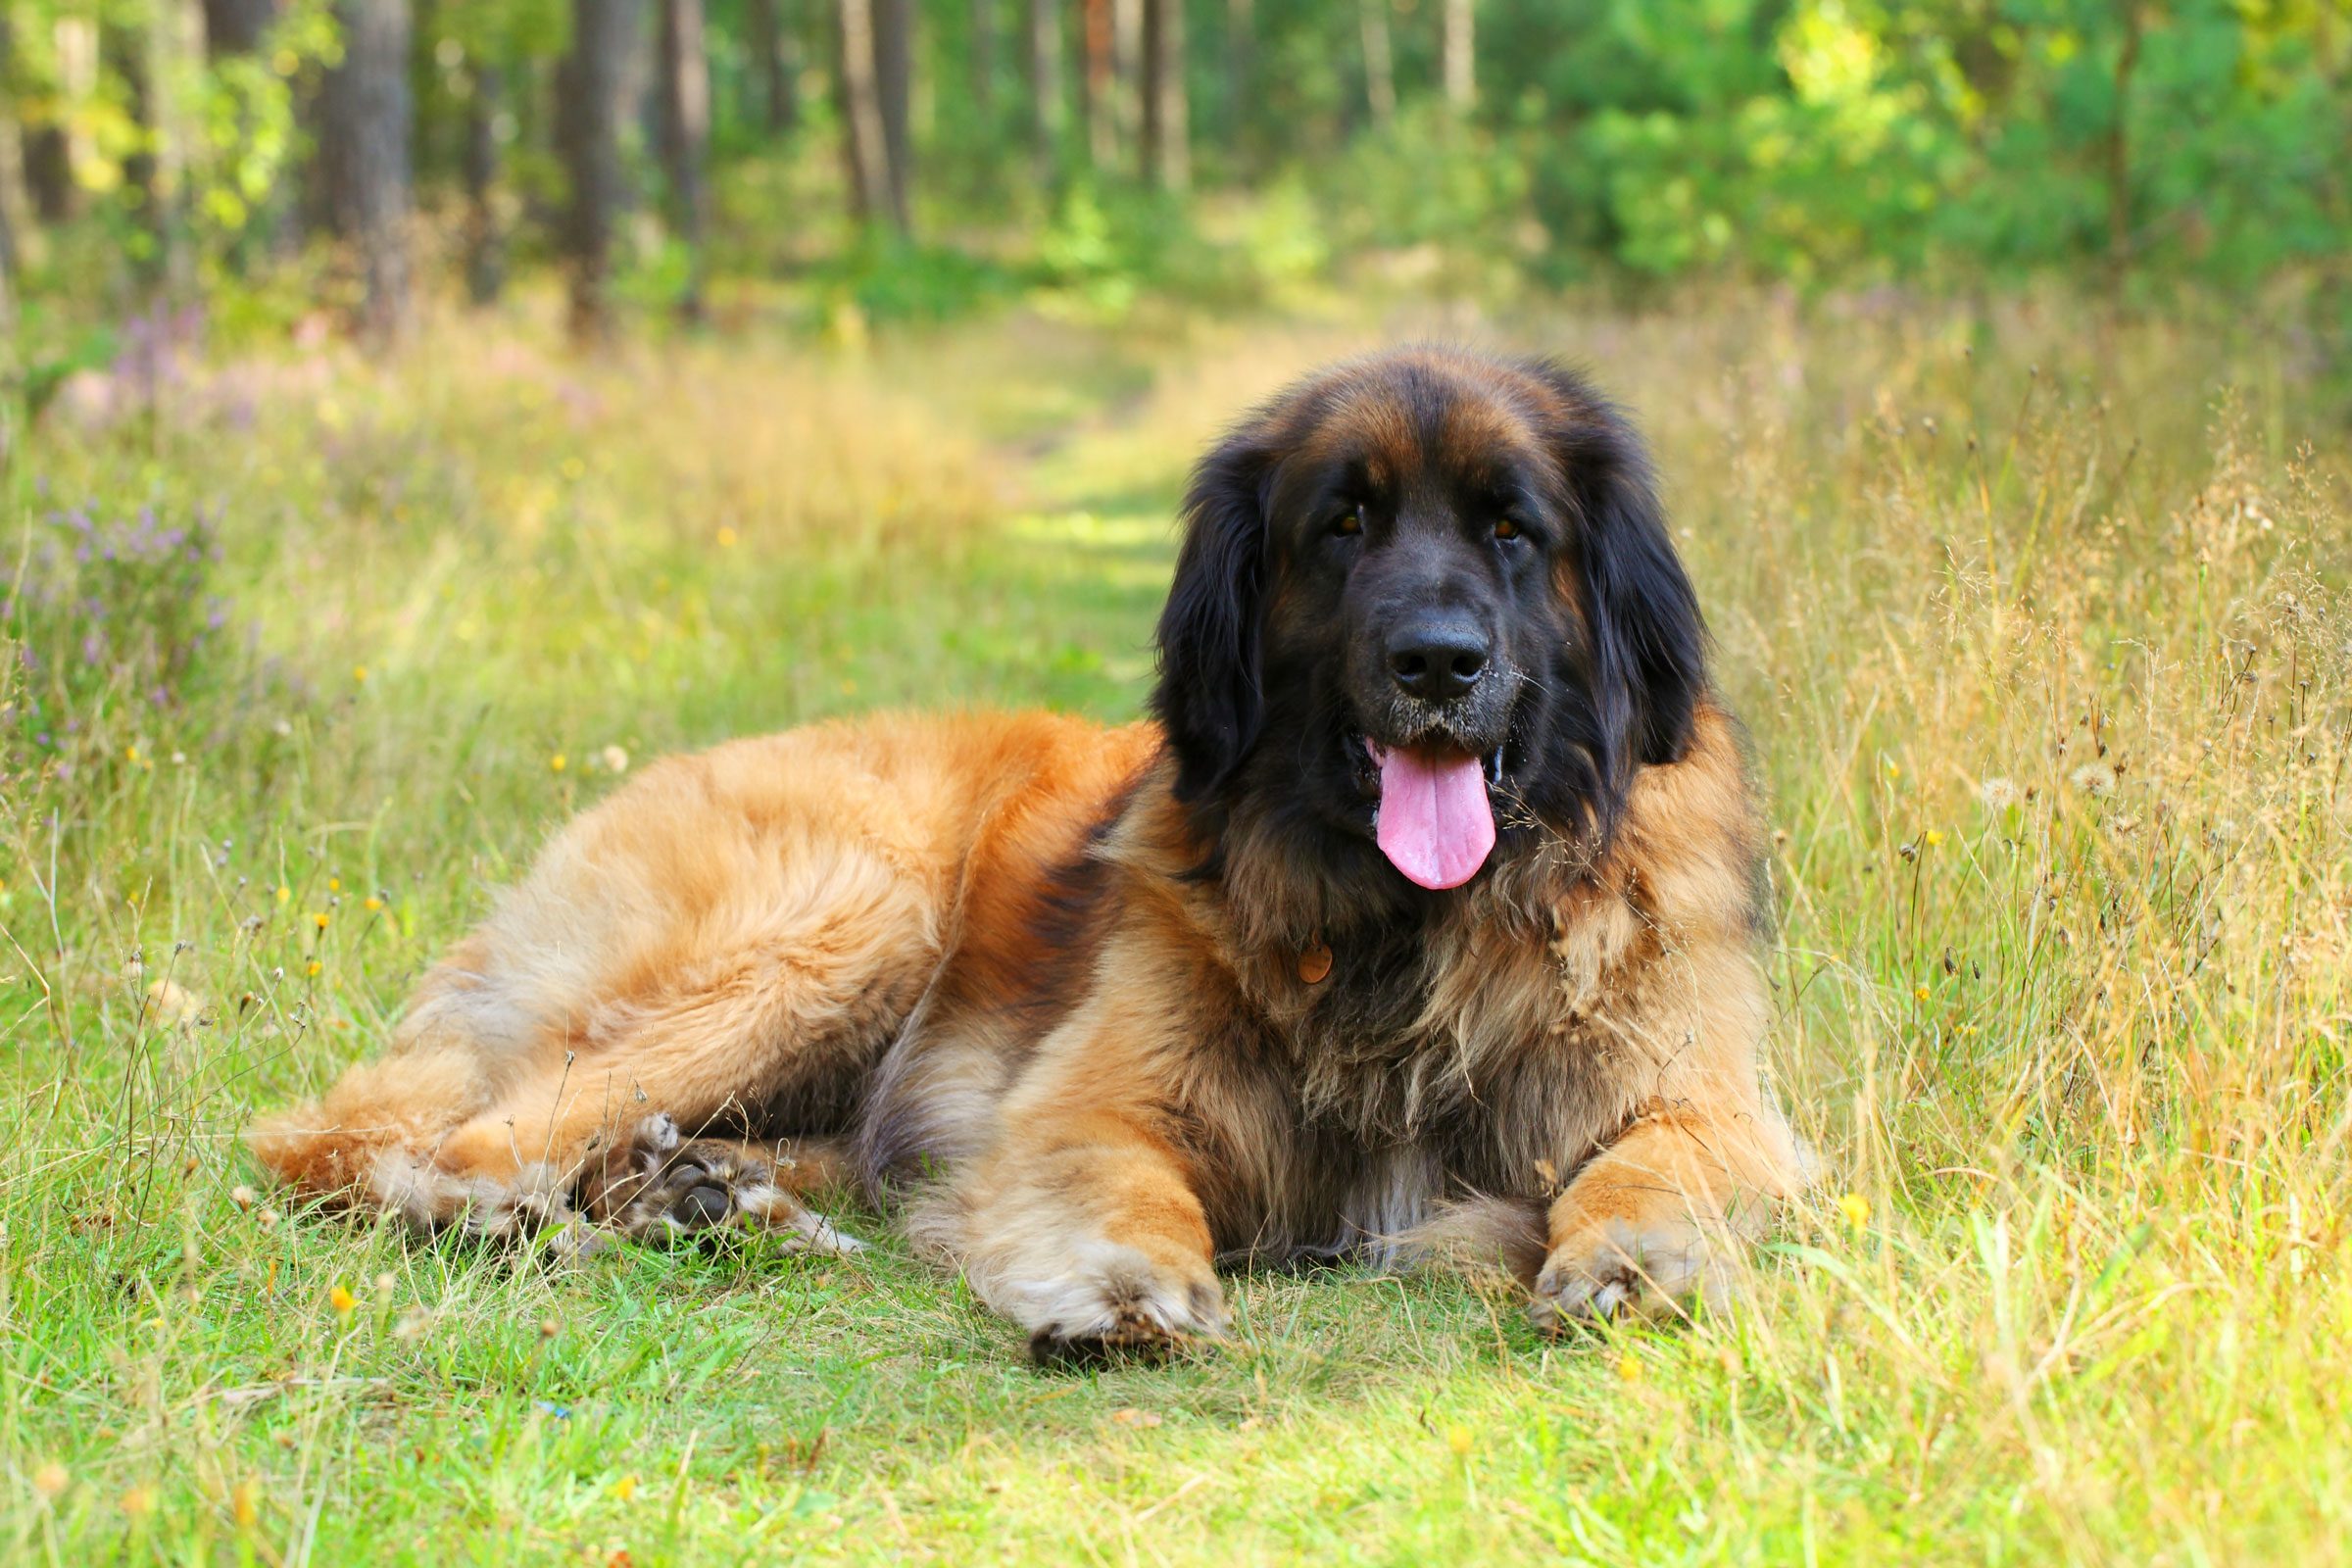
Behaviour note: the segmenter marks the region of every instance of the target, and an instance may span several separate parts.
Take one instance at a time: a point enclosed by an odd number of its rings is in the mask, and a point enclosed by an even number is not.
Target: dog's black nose
[[[1423,700],[1444,701],[1463,696],[1478,682],[1490,660],[1488,638],[1465,620],[1434,617],[1413,620],[1391,637],[1387,661],[1394,679],[1403,691]]]

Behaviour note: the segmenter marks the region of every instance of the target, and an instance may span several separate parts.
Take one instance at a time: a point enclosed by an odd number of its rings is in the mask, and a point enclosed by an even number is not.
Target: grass
[[[250,1112],[318,1086],[384,1036],[408,984],[564,818],[651,753],[880,705],[982,702],[1135,710],[1184,462],[1237,406],[1318,359],[1430,323],[1184,322],[1117,337],[1019,317],[824,354],[745,335],[575,362],[520,322],[452,325],[390,370],[321,353],[192,366],[160,409],[54,417],[24,453],[7,528],[9,710],[0,727],[0,1553],[30,1562],[1453,1561],[2210,1563],[2352,1559],[2348,1190],[2347,485],[2340,394],[2257,324],[2090,323],[2051,300],[1886,312],[1738,298],[1514,322],[1509,339],[1588,357],[1649,426],[1778,823],[1775,1077],[1825,1162],[1822,1188],[1762,1254],[1746,1309],[1693,1326],[1540,1339],[1509,1300],[1459,1281],[1343,1270],[1234,1281],[1238,1344],[1208,1362],[1070,1376],[1029,1371],[1016,1335],[888,1240],[868,1260],[632,1250],[567,1266],[281,1213],[236,1143]]]

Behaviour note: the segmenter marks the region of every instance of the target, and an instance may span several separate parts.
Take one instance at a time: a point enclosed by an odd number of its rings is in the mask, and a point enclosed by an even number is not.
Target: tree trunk
[[[328,220],[336,234],[354,249],[365,287],[361,325],[364,335],[380,345],[406,335],[410,317],[409,234],[414,106],[408,81],[411,19],[408,0],[341,0],[336,9],[342,31],[343,60],[322,84],[321,158]]]
[[[974,101],[984,122],[993,122],[996,100],[997,49],[997,0],[971,0],[971,67]]]
[[[493,306],[501,296],[506,275],[505,240],[496,204],[500,158],[498,120],[505,100],[505,74],[500,67],[485,64],[473,68],[467,104],[463,175],[466,197],[466,263],[468,297],[475,306]]]
[[[608,336],[612,327],[608,293],[613,221],[626,197],[619,136],[629,54],[641,15],[636,0],[574,0],[572,39],[557,75],[557,141],[568,175],[569,193],[563,228],[563,248],[570,272],[570,323],[574,338],[588,342]]]
[[[668,180],[672,224],[689,251],[689,275],[678,309],[688,320],[701,320],[705,313],[704,286],[705,250],[709,220],[709,195],[705,170],[710,132],[710,82],[703,0],[661,0],[660,98],[662,158]]]
[[[910,137],[913,35],[915,24],[914,0],[873,0],[876,92],[883,135],[890,217],[901,234],[909,231],[909,193],[912,175],[912,151]]]
[[[746,38],[761,92],[761,122],[770,137],[779,137],[791,131],[798,122],[797,49],[784,27],[780,11],[781,0],[747,0]]]
[[[1090,161],[1097,171],[1105,171],[1116,165],[1118,136],[1113,108],[1115,72],[1113,38],[1112,0],[1081,0],[1085,67],[1081,80],[1083,107],[1087,123]]]
[[[1111,0],[1113,85],[1111,107],[1120,148],[1134,147],[1140,136],[1141,124],[1139,83],[1141,74],[1142,0]]]
[[[877,83],[877,42],[872,0],[837,0],[837,73],[840,117],[844,126],[844,149],[853,213],[863,222],[872,223],[892,215],[887,148]]]
[[[1441,47],[1443,83],[1446,102],[1456,114],[1467,114],[1474,106],[1476,94],[1475,79],[1475,32],[1474,0],[1444,0]]]
[[[1228,0],[1225,59],[1226,78],[1225,134],[1238,140],[1248,122],[1253,89],[1254,50],[1254,0]]]
[[[259,49],[269,28],[276,18],[277,0],[203,0],[208,58],[214,60],[253,53]]]
[[[1360,20],[1366,81],[1366,102],[1375,127],[1385,131],[1394,122],[1396,101],[1390,24],[1390,0],[1360,0]]]
[[[1145,178],[1164,191],[1182,191],[1189,183],[1189,123],[1182,0],[1144,0],[1142,140]]]
[[[2124,33],[2113,77],[2113,110],[2105,147],[2107,197],[2107,262],[2111,290],[2119,290],[2128,272],[2133,250],[2132,181],[2128,115],[2131,89],[2139,60],[2145,20],[2138,0],[2126,0],[2123,10]]]
[[[1033,172],[1040,185],[1050,182],[1054,172],[1060,115],[1060,62],[1061,36],[1056,0],[1025,0],[1026,75],[1029,94]]]

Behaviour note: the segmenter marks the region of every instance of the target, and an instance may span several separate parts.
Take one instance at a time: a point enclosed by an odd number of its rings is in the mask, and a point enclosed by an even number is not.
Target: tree
[[[1054,171],[1059,130],[1061,92],[1061,33],[1056,0],[1025,0],[1025,52],[1034,178],[1042,185],[1051,179]]]
[[[1366,101],[1375,129],[1386,130],[1395,119],[1396,99],[1389,7],[1391,0],[1358,0],[1366,87]]]
[[[637,0],[574,0],[570,44],[557,76],[557,140],[570,188],[562,224],[562,247],[570,274],[570,325],[575,338],[592,341],[608,335],[612,326],[608,294],[613,222],[627,196],[619,136],[628,61],[641,15]]]
[[[1181,191],[1189,182],[1189,127],[1182,0],[1144,0],[1141,141],[1145,177],[1164,190]]]
[[[1080,81],[1082,108],[1087,127],[1089,160],[1098,171],[1109,169],[1116,162],[1118,137],[1114,107],[1114,65],[1112,0],[1080,0],[1084,66]]]
[[[1228,0],[1225,44],[1226,86],[1223,123],[1228,136],[1238,140],[1249,121],[1253,84],[1255,34],[1254,0]]]
[[[477,307],[495,303],[503,291],[506,268],[504,233],[496,206],[500,168],[500,141],[506,75],[503,66],[487,61],[475,64],[470,71],[466,109],[466,131],[462,172],[466,201],[465,244],[467,296]]]
[[[1446,103],[1457,113],[1467,113],[1475,103],[1475,34],[1474,0],[1443,0],[1441,50],[1441,72]]]
[[[703,0],[660,0],[659,82],[661,148],[667,178],[671,221],[689,253],[689,273],[678,307],[685,319],[700,320],[705,313],[704,274],[709,204],[705,167],[710,126],[710,84]]]
[[[320,170],[324,182],[324,208],[334,232],[355,251],[365,289],[361,322],[365,335],[381,344],[404,336],[411,318],[409,237],[414,112],[408,74],[412,19],[408,0],[339,0],[343,57],[322,83]]]
[[[203,0],[207,52],[214,61],[257,52],[277,14],[277,0]]]
[[[844,126],[843,146],[853,212],[865,223],[887,220],[904,226],[892,201],[888,155],[877,77],[877,41],[873,0],[836,0],[836,78],[840,114]]]
[[[993,124],[996,98],[997,47],[997,0],[971,0],[971,31],[969,61],[974,101],[983,122]]]
[[[798,58],[795,39],[784,25],[780,7],[783,0],[748,0],[745,15],[745,41],[761,93],[761,122],[768,136],[786,135],[798,122],[799,109],[797,85]]]
[[[909,229],[909,194],[912,172],[910,122],[915,17],[915,0],[873,0],[876,86],[886,157],[890,216],[901,234]]]

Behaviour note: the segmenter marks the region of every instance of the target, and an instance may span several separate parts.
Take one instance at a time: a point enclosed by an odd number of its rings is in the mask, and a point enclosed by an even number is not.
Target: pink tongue
[[[1416,884],[1429,889],[1448,889],[1466,882],[1480,869],[1494,844],[1495,831],[1487,790],[1478,760],[1467,756],[1436,755],[1400,748],[1374,751],[1382,774],[1377,825],[1377,845],[1398,870]]]

